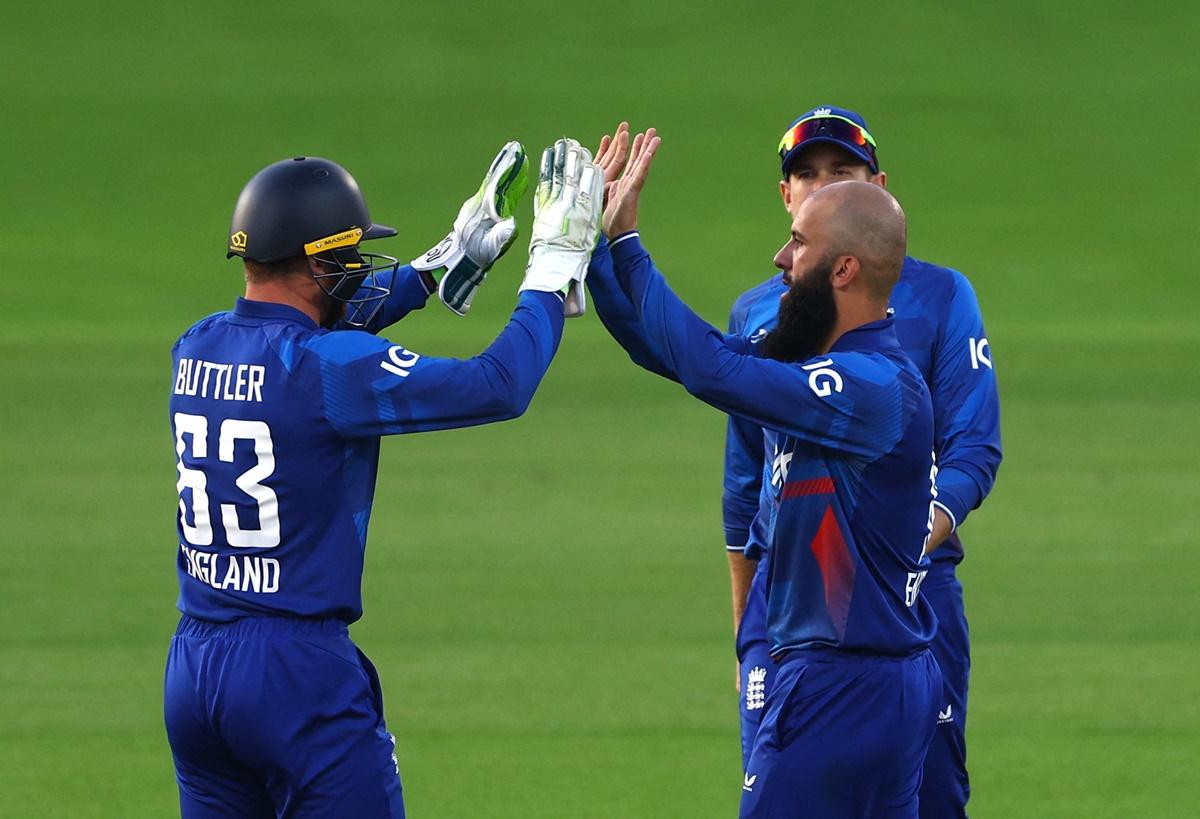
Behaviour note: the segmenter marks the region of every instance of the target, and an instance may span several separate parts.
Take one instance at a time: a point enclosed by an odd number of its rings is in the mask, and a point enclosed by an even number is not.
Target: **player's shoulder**
[[[383,355],[391,348],[397,345],[385,338],[361,330],[345,329],[331,330],[319,329],[309,331],[296,341],[300,349],[307,354],[315,357],[324,365],[348,364],[375,355]]]
[[[844,334],[826,355],[805,362],[805,369],[815,369],[823,358],[832,368],[840,370],[865,385],[894,386],[899,376],[916,374],[919,380],[921,374],[904,350],[896,333],[896,324],[892,318],[853,329]]]
[[[176,350],[183,344],[190,339],[200,336],[218,326],[223,322],[229,311],[221,311],[208,315],[196,322],[179,336],[173,345],[172,349]]]
[[[857,423],[881,424],[895,432],[910,418],[930,403],[929,393],[923,378],[902,351],[887,348],[838,351],[807,361],[802,365],[809,389],[825,402],[837,406]]]
[[[861,380],[865,384],[885,385],[894,381],[900,371],[906,370],[912,364],[902,351],[886,348],[881,349],[832,351],[823,356],[817,357],[803,363],[803,369],[813,372],[823,366],[829,367]]]
[[[886,347],[881,349],[845,352],[841,354],[844,358],[834,362],[834,367],[844,370],[848,387],[858,402],[867,402],[887,411],[902,410],[906,407],[911,408],[922,402],[930,402],[930,393],[923,375],[908,355],[898,347]]]
[[[730,312],[730,326],[743,326],[752,309],[765,299],[774,296],[777,302],[778,297],[786,287],[783,283],[782,274],[776,273],[763,281],[742,292],[735,300]]]
[[[974,293],[973,287],[968,277],[958,269],[907,256],[901,271],[901,281],[906,281],[915,287],[926,291],[933,290],[942,292],[948,299],[959,292]]]

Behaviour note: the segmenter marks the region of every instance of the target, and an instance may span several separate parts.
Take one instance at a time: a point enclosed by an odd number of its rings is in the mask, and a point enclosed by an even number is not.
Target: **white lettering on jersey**
[[[185,538],[191,543],[198,546],[207,546],[213,543],[213,531],[210,518],[206,474],[200,469],[195,469],[185,465],[184,456],[188,448],[184,436],[191,435],[190,457],[196,459],[207,458],[208,451],[207,444],[208,422],[206,417],[176,412],[175,419],[177,466],[179,477],[177,481],[177,492],[179,496],[180,524]],[[191,490],[191,502],[193,523],[189,525],[184,490]]]
[[[280,564],[278,559],[255,556],[222,555],[193,549],[181,543],[180,547],[184,558],[187,574],[216,590],[231,590],[269,594],[279,592]]]
[[[920,587],[928,572],[923,570],[919,572],[912,572],[908,573],[905,594],[906,606],[912,607],[918,598]]]
[[[843,381],[839,373],[831,368],[833,362],[831,358],[801,366],[803,370],[810,372],[808,383],[810,387],[818,397],[827,397],[834,392],[843,392]]]
[[[215,363],[196,359],[181,358],[173,391],[175,395],[193,396],[218,400],[253,402],[262,402],[262,387],[265,380],[265,367],[261,365]]]
[[[235,458],[235,440],[253,441],[257,463],[235,479],[238,488],[255,500],[258,506],[260,529],[247,530],[240,528],[235,504],[220,504],[222,519],[229,545],[240,548],[272,548],[278,546],[281,540],[276,492],[260,482],[274,474],[275,464],[271,431],[264,421],[227,419],[221,424],[219,436],[219,459],[232,464]]]
[[[264,421],[226,419],[220,424],[218,451],[219,460],[234,463],[236,439],[253,441],[256,463],[236,478],[236,486],[257,503],[260,529],[254,530],[242,529],[238,521],[235,504],[221,504],[220,509],[227,542],[236,548],[274,548],[280,544],[280,527],[277,496],[273,490],[261,482],[274,474],[275,462],[271,432]],[[207,478],[203,468],[184,465],[184,454],[187,449],[184,435],[192,435],[191,459],[203,460],[208,458],[207,438],[209,426],[207,417],[183,413],[174,413],[178,473],[177,489],[180,499],[180,523],[185,539],[194,546],[209,546],[214,542],[207,490]],[[187,523],[188,506],[183,492],[190,488],[193,525]]]
[[[390,360],[379,363],[382,368],[402,378],[409,375],[413,366],[418,362],[421,356],[413,352],[405,350],[402,346],[397,345],[390,347],[387,353]]]
[[[990,356],[989,342],[985,336],[977,340],[972,337],[969,340],[969,348],[972,369],[979,369],[981,364],[992,370],[993,366]]]

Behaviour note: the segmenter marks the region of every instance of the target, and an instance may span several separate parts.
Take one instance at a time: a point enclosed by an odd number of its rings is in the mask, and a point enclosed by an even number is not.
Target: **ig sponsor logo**
[[[387,353],[389,360],[380,363],[381,368],[403,378],[409,375],[413,366],[418,362],[421,356],[398,345],[390,347]]]
[[[831,368],[833,363],[832,359],[826,359],[821,361],[811,363],[803,366],[802,369],[809,372],[808,385],[818,397],[827,397],[834,392],[843,392],[843,381],[839,373]]]
[[[991,369],[993,368],[990,352],[988,339],[984,337],[979,338],[978,340],[973,337],[969,339],[969,349],[972,369],[979,370],[981,365]]]

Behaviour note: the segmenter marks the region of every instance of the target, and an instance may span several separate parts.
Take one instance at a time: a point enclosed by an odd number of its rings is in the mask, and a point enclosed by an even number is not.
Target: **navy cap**
[[[786,177],[788,164],[806,147],[819,142],[834,144],[848,151],[868,165],[872,173],[879,173],[875,141],[869,132],[864,118],[854,111],[833,106],[821,106],[806,112],[791,123],[778,145],[782,171]]]

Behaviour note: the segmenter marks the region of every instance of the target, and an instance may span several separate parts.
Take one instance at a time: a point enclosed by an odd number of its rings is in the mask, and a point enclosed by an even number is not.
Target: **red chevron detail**
[[[820,525],[810,547],[818,563],[823,578],[826,607],[839,638],[844,637],[853,591],[856,570],[831,504],[826,509]]]
[[[796,497],[811,495],[834,494],[834,483],[831,477],[823,477],[798,481],[786,484],[783,489],[782,499],[788,499]]]

